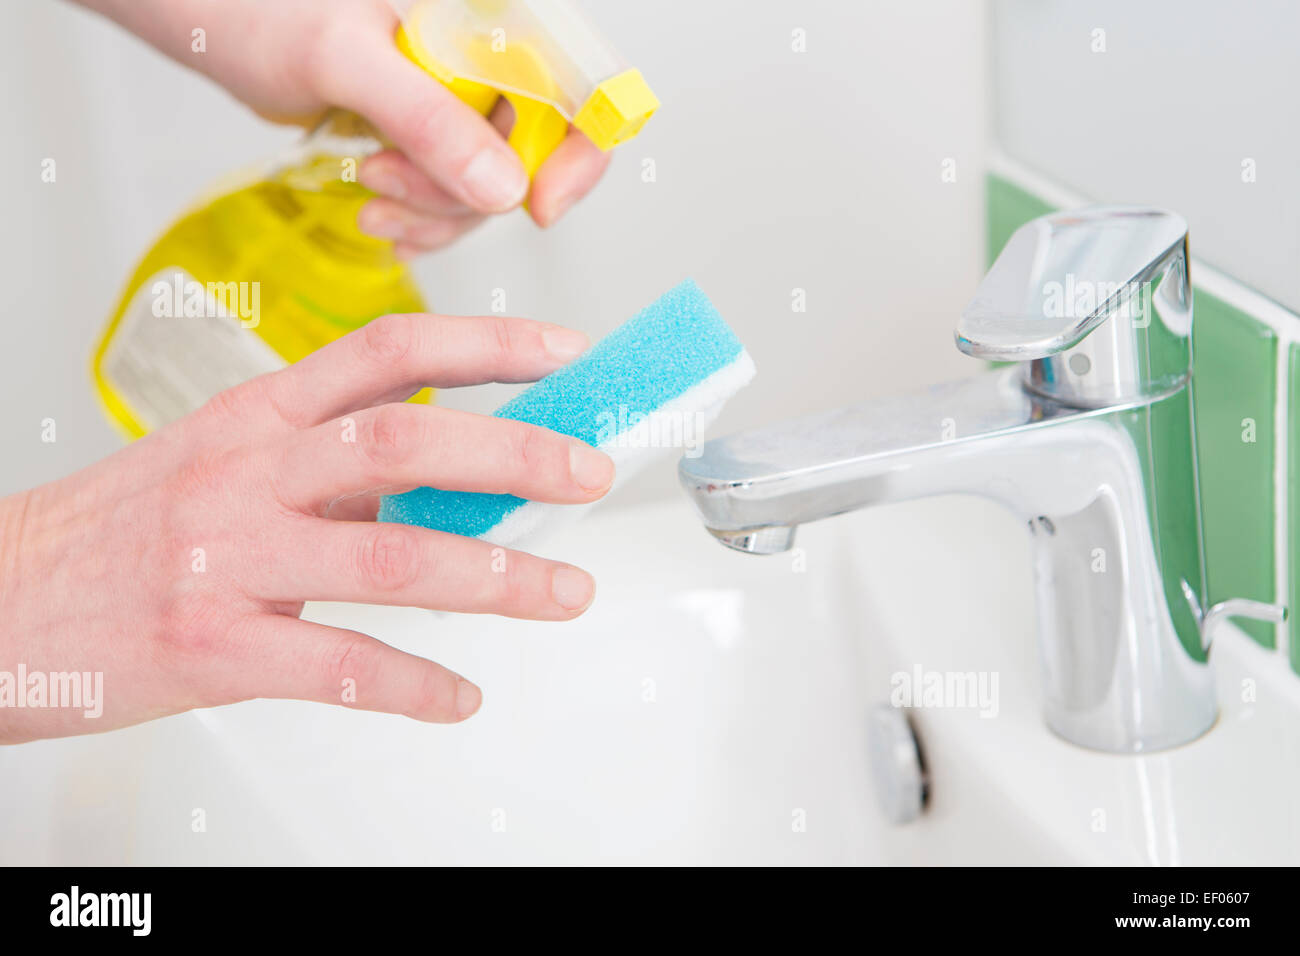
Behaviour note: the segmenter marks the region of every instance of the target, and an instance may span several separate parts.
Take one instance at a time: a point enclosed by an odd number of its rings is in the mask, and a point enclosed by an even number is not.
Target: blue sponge
[[[494,412],[495,416],[540,425],[584,441],[605,451],[615,460],[618,485],[661,451],[675,449],[688,455],[697,454],[703,433],[728,399],[754,376],[754,365],[745,349],[698,286],[688,279],[608,335],[578,360],[535,383]],[[442,491],[427,487],[383,498],[378,518],[382,521],[411,524],[483,539],[502,545],[514,543],[560,520],[582,513],[587,506],[543,504],[508,495]]]

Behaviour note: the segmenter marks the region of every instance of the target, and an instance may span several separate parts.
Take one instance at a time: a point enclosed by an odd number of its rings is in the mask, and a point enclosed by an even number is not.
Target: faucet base
[[[1211,730],[1217,722],[1219,713],[1217,703],[1202,712],[1185,714],[1183,724],[1174,732],[1156,733],[1135,737],[1119,728],[1109,729],[1100,733],[1095,726],[1087,726],[1074,714],[1053,714],[1049,709],[1045,721],[1051,733],[1067,742],[1095,752],[1136,755],[1154,753],[1193,743]]]

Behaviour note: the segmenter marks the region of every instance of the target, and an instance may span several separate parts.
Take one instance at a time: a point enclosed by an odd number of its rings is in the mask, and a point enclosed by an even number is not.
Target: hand
[[[205,407],[66,479],[0,501],[0,674],[102,673],[102,717],[86,717],[83,708],[0,708],[0,743],[106,730],[194,708],[260,697],[296,698],[406,715],[423,721],[456,722],[476,712],[482,696],[475,685],[435,663],[399,651],[365,635],[297,619],[306,600],[367,602],[560,621],[580,616],[594,596],[594,581],[580,569],[458,536],[404,525],[374,523],[378,495],[428,484],[444,489],[504,493],[556,503],[587,503],[603,496],[615,475],[610,458],[581,442],[537,426],[403,402],[422,387],[532,381],[570,361],[587,346],[582,333],[519,319],[383,316],[289,367],[216,395]]]
[[[206,74],[267,119],[311,125],[331,106],[352,110],[369,120],[397,147],[365,160],[358,174],[361,183],[381,195],[363,207],[358,225],[371,235],[395,240],[398,253],[405,256],[446,245],[491,215],[515,208],[529,192],[525,170],[504,140],[513,113],[504,100],[487,120],[404,56],[393,43],[399,19],[383,0],[112,0],[80,0],[84,5],[100,10],[180,62]],[[533,219],[543,227],[551,225],[597,183],[609,160],[582,133],[573,129],[535,175],[529,207]],[[190,49],[193,29],[205,29],[205,53]]]

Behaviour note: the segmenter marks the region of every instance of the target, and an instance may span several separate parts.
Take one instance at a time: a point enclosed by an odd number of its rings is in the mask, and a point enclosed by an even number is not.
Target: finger
[[[370,494],[360,494],[340,497],[329,504],[324,511],[322,516],[333,520],[371,522],[376,521],[381,499],[377,496]]]
[[[366,159],[360,168],[359,179],[363,186],[384,197],[394,200],[411,209],[438,216],[453,217],[465,217],[477,215],[476,211],[433,181],[410,160],[397,151],[385,150]]]
[[[404,262],[408,262],[432,250],[410,243],[398,241],[394,243],[393,252],[395,257],[399,260]]]
[[[358,227],[361,231],[377,238],[394,240],[427,251],[443,247],[479,224],[483,218],[476,215],[461,217],[435,216],[408,208],[394,200],[386,198],[376,198],[362,206],[357,219]]]
[[[458,317],[417,314],[382,316],[284,369],[241,386],[259,388],[281,419],[296,427],[309,427],[373,405],[403,400],[425,386],[444,388],[495,381],[508,383],[534,381],[575,359],[589,344],[584,334],[562,327],[518,318],[494,317]]]
[[[282,539],[273,562],[251,569],[260,597],[274,601],[324,600],[418,607],[470,613],[488,613],[533,620],[570,620],[586,610],[594,596],[594,580],[579,568],[465,537],[397,523],[338,522],[302,516]]]
[[[456,723],[476,713],[483,697],[478,686],[436,663],[389,646],[365,634],[277,615],[267,615],[257,622],[256,666],[246,669],[241,679],[242,696],[297,699],[402,715],[433,723]]]
[[[473,217],[476,225],[483,217],[437,184],[406,157],[396,150],[385,150],[366,159],[360,170],[360,182],[367,188],[382,196],[396,201],[411,210],[449,217]],[[501,97],[488,115],[488,121],[503,138],[509,137],[516,115],[508,99]],[[381,238],[403,238],[399,236],[371,232]]]
[[[431,252],[446,246],[482,225],[487,219],[480,215],[467,218],[444,221],[453,225],[448,229],[435,231],[431,237],[423,236],[418,232],[409,240],[400,240],[395,243],[394,250],[400,256],[411,250],[418,252]]]
[[[544,227],[552,225],[576,202],[585,195],[596,185],[609,163],[609,153],[602,153],[581,131],[571,128],[566,137],[541,166],[535,176],[529,204],[530,213],[537,224]]]
[[[422,254],[442,248],[446,243],[430,246],[424,246],[409,242],[397,241],[394,245],[394,253],[396,257],[404,261],[408,261]],[[477,228],[486,220],[482,217],[476,217],[472,220],[467,220],[467,225],[453,238],[459,238]]]
[[[529,181],[521,163],[489,122],[398,51],[389,35],[367,33],[348,39],[344,33],[330,41],[341,48],[321,54],[321,67],[316,70],[316,83],[324,99],[359,113],[374,123],[402,153],[444,190],[481,213],[503,212],[521,203],[527,193]]]
[[[423,405],[387,404],[292,434],[280,447],[267,480],[289,509],[321,514],[340,496],[362,493],[396,493],[427,485],[444,490],[513,495],[530,500],[564,504],[589,503],[607,492],[614,478],[614,464],[608,456],[582,441],[532,424]]]

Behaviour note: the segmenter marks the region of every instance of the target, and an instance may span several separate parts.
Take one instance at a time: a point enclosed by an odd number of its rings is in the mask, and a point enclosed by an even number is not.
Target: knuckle
[[[406,112],[402,119],[402,127],[405,131],[405,138],[409,146],[407,151],[436,158],[442,154],[450,137],[444,135],[449,102],[457,102],[450,97],[444,97],[436,94],[421,99]]]
[[[174,493],[168,497],[169,529],[184,529],[197,516],[194,506],[194,500],[229,494],[231,486],[242,486],[242,476],[238,472],[238,467],[243,458],[239,452],[197,452],[173,474],[170,483]]]
[[[160,614],[158,638],[163,647],[175,653],[189,657],[206,657],[220,652],[224,639],[225,605],[202,591],[186,591],[167,600]]]
[[[358,335],[358,342],[362,360],[379,368],[386,369],[402,365],[412,352],[415,343],[416,329],[414,320],[410,315],[390,314],[374,319],[361,329]]]
[[[421,571],[422,556],[418,540],[407,528],[395,525],[379,525],[363,536],[354,554],[354,570],[362,583],[379,592],[389,593],[402,591],[414,583]]]
[[[201,415],[226,421],[241,421],[246,420],[252,409],[256,406],[265,386],[261,379],[254,379],[216,393],[201,407]]]
[[[529,498],[541,496],[545,500],[556,494],[570,494],[573,484],[569,462],[568,442],[565,437],[546,428],[521,423],[508,431],[502,448],[497,454],[496,481],[501,491]]]
[[[361,700],[367,689],[374,684],[378,669],[378,656],[368,640],[360,635],[352,635],[341,640],[327,652],[323,668],[330,689],[340,688],[348,681],[353,681],[357,691],[357,700]]]
[[[391,404],[377,408],[369,417],[364,429],[364,440],[357,444],[371,465],[379,469],[388,469],[408,463],[423,444],[425,428],[420,410],[411,405]],[[382,482],[388,475],[380,474],[375,477]]]
[[[551,436],[541,428],[521,423],[511,428],[509,443],[509,456],[508,469],[511,474],[532,477],[542,474],[549,460],[553,459]]]
[[[311,414],[305,409],[295,408],[292,402],[285,402],[285,388],[289,381],[285,375],[291,371],[288,368],[259,377],[261,388],[260,395],[262,402],[278,421],[292,428],[303,428],[311,423]]]
[[[431,665],[427,665],[422,668],[422,674],[417,687],[413,706],[404,713],[404,716],[430,718],[439,722],[454,722],[457,718],[456,708],[457,682],[456,677],[444,669]]]
[[[484,331],[488,347],[492,351],[492,356],[499,364],[503,364],[514,356],[519,345],[519,337],[513,323],[503,317],[493,317],[487,321]]]

